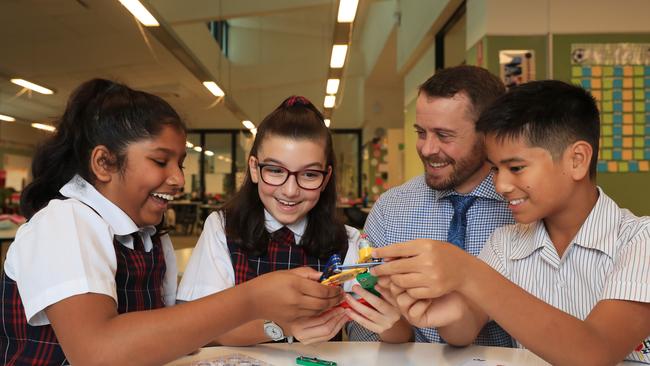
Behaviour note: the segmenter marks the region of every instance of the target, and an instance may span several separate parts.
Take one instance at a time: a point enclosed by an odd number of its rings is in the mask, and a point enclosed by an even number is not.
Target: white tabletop
[[[210,347],[202,348],[198,354],[182,358],[167,365],[181,366],[198,364],[198,361],[208,361],[217,357],[235,353],[242,354],[273,365],[295,365],[296,356],[308,356],[336,362],[338,366],[367,366],[382,365],[391,366],[422,365],[433,366],[462,365],[476,358],[488,361],[484,363],[474,363],[478,365],[502,365],[506,366],[519,365],[550,365],[527,350],[508,348],[473,346],[461,348],[456,348],[442,344],[422,343],[415,343],[393,344],[374,342],[327,342],[316,345],[309,346],[298,343],[290,344],[285,343],[269,344],[264,344],[252,347]]]

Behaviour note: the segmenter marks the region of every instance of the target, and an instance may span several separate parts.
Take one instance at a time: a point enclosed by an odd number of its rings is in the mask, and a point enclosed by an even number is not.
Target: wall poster
[[[601,113],[601,132],[598,167],[598,172],[650,172],[650,43],[615,43],[581,44],[571,44],[571,82],[579,85],[590,91],[596,100]]]
[[[535,79],[535,63],[534,50],[499,50],[500,76],[507,88],[509,88]]]

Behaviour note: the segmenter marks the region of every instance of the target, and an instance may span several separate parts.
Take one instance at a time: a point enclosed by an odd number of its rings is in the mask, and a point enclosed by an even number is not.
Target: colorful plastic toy
[[[359,259],[356,264],[342,265],[340,257],[336,254],[332,255],[328,261],[321,277],[320,282],[326,285],[338,286],[343,284],[344,282],[356,279],[363,288],[371,292],[377,296],[381,296],[374,288],[378,280],[368,272],[368,269],[383,263],[380,259],[373,259],[371,255],[372,246],[367,239],[367,235],[362,232],[359,244]],[[367,301],[361,298],[357,300],[367,306],[373,307]],[[338,305],[345,308],[350,308],[350,305],[345,301]]]

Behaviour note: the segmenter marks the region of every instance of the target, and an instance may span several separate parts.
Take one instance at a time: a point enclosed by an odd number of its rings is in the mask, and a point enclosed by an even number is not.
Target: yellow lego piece
[[[354,268],[356,269],[351,269],[343,271],[340,273],[333,275],[326,279],[321,282],[322,284],[327,285],[340,285],[347,281],[355,279],[357,275],[366,271],[366,268]]]

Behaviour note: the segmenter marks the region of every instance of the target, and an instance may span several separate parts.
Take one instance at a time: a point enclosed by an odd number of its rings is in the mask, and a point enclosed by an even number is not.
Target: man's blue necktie
[[[465,250],[465,241],[467,222],[467,211],[477,198],[474,196],[467,196],[451,195],[447,197],[453,205],[454,212],[447,235],[447,241]]]

